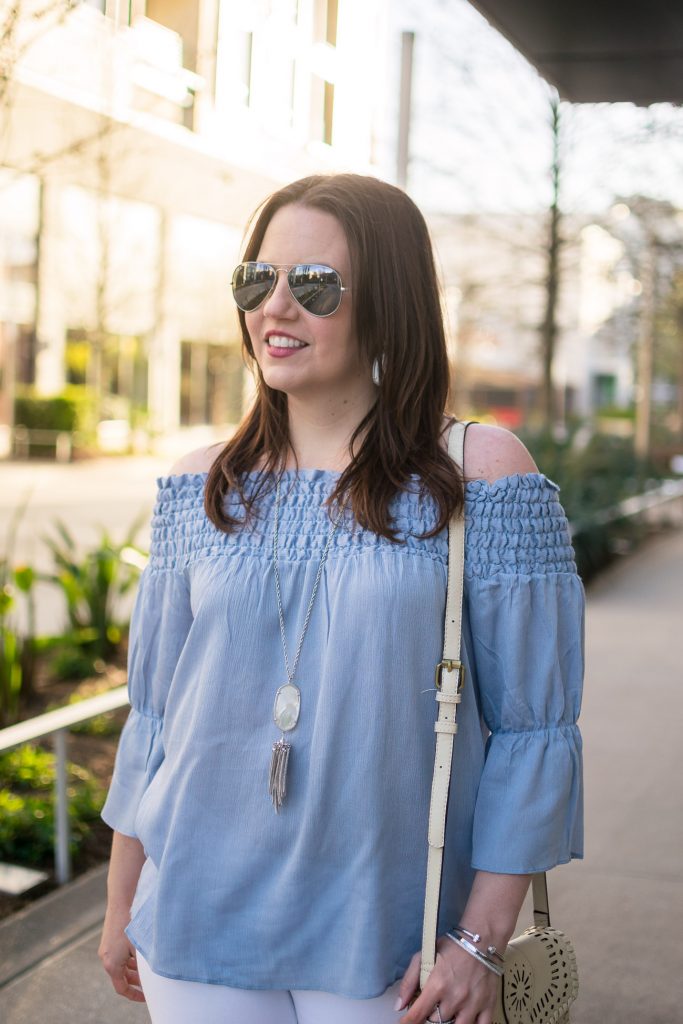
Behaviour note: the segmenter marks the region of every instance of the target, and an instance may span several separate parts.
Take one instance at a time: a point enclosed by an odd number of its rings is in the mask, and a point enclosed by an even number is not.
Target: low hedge
[[[91,444],[96,439],[96,405],[93,397],[88,388],[70,384],[61,393],[51,396],[39,396],[33,388],[19,388],[15,396],[14,405],[14,421],[17,426],[23,426],[30,430],[44,430],[77,434],[81,443]],[[55,444],[29,443],[29,455],[49,456],[54,454]]]
[[[561,487],[560,499],[573,530],[573,541],[579,575],[587,581],[616,557],[631,550],[652,529],[641,521],[628,518],[604,522],[600,513],[613,508],[625,499],[645,492],[671,476],[664,465],[655,460],[640,460],[635,455],[632,438],[596,433],[584,440],[576,428],[562,442],[547,434],[518,432],[542,472]]]

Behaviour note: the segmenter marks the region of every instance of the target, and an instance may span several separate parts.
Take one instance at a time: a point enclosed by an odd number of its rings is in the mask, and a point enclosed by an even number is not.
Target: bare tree
[[[561,136],[561,118],[559,97],[553,96],[550,102],[550,124],[552,140],[552,159],[550,168],[551,186],[551,199],[548,215],[548,228],[547,247],[545,251],[547,270],[545,294],[545,314],[540,330],[542,375],[542,410],[545,429],[551,431],[555,424],[554,392],[552,376],[552,368],[558,334],[557,312],[559,292],[561,284],[559,255],[561,243],[560,230],[561,221],[560,200],[560,191],[562,175]]]
[[[79,6],[83,0],[10,0],[0,14],[0,110],[9,106],[16,67],[34,43],[46,32],[63,23],[70,13]]]

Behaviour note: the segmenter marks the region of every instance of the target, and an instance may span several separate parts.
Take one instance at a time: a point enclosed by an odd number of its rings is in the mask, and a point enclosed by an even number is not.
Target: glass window
[[[614,405],[616,401],[616,377],[612,374],[595,374],[593,378],[593,400],[594,408],[599,409]]]
[[[338,10],[338,0],[315,0],[314,11],[314,42],[326,43],[332,46],[336,46],[337,40]]]
[[[183,427],[208,424],[218,426],[238,423],[242,415],[243,376],[244,367],[238,346],[209,344],[198,341],[182,341],[181,346],[180,421]]]

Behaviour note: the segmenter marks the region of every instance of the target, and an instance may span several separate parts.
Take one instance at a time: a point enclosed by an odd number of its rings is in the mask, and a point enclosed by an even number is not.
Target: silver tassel
[[[278,814],[286,793],[286,778],[291,744],[283,738],[273,743],[269,777],[269,792],[275,809]]]

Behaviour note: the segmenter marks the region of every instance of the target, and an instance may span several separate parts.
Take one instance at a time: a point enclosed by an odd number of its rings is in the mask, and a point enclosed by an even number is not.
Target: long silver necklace
[[[273,744],[269,776],[269,792],[275,809],[278,813],[286,794],[286,781],[291,745],[285,738],[285,733],[294,729],[299,719],[301,700],[300,690],[293,682],[303,643],[309,623],[314,602],[324,566],[332,540],[341,520],[345,506],[340,507],[339,512],[332,526],[322,555],[295,655],[294,663],[290,671],[287,649],[278,565],[278,549],[280,486],[280,478],[278,475],[276,491],[274,536],[273,541],[273,563],[281,636],[288,682],[277,689],[273,709],[273,719],[283,735]]]

